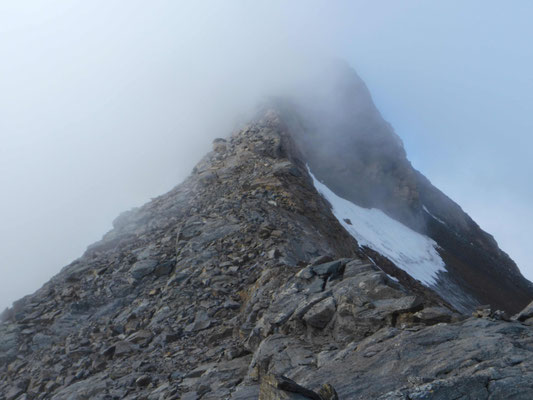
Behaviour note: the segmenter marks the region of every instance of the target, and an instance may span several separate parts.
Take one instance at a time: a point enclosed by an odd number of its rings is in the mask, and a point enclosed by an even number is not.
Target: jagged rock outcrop
[[[187,181],[142,207],[123,214],[114,221],[114,229],[35,293],[16,302],[3,316],[0,333],[0,399],[236,399],[488,399],[533,397],[533,330],[528,324],[529,310],[512,320],[497,312],[479,312],[475,318],[458,312],[450,303],[379,255],[362,249],[331,212],[330,205],[316,190],[306,165],[307,161],[292,133],[293,121],[285,120],[285,110],[266,109],[255,121],[226,139],[216,139],[213,150],[196,166]]]
[[[37,292],[17,302],[2,325],[0,373],[5,377],[0,384],[0,393],[22,390],[31,398],[68,398],[72,396],[97,398],[105,396],[135,398],[140,393],[161,393],[178,398],[189,392],[205,398],[225,398],[246,375],[253,356],[246,344],[259,310],[248,311],[247,304],[259,277],[269,271],[281,276],[289,276],[308,261],[321,254],[357,257],[358,250],[354,240],[337,224],[326,203],[316,193],[301,161],[292,158],[288,137],[282,134],[275,115],[269,115],[260,123],[252,125],[226,141],[217,141],[213,152],[198,164],[190,178],[171,192],[117,218],[113,230]]]
[[[288,378],[284,376],[267,375],[262,379],[259,391],[259,397],[263,400],[278,400],[282,399],[291,400],[338,400],[338,396],[334,388],[328,384],[323,385],[317,392],[312,391],[300,385]]]

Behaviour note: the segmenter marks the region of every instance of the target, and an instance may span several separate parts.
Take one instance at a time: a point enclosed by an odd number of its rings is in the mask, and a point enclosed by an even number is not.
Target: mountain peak
[[[183,183],[139,208],[124,213],[114,221],[113,229],[38,291],[18,301],[4,315],[0,330],[0,392],[5,398],[104,399],[330,399],[457,398],[466,392],[477,398],[497,397],[502,393],[533,393],[526,371],[533,366],[528,343],[533,340],[528,309],[512,322],[500,309],[513,313],[527,304],[533,293],[510,259],[496,245],[463,211],[412,168],[396,135],[376,110],[365,86],[356,75],[347,74],[326,92],[328,100],[341,88],[338,98],[319,114],[323,92],[302,100],[274,101],[250,123],[227,138],[214,140],[213,149],[200,161]]]
[[[531,283],[523,277],[515,263],[500,249],[492,236],[484,231],[457,204],[438,189],[421,173],[414,168],[408,159],[401,140],[375,107],[366,85],[352,69],[343,64],[336,64],[327,71],[333,77],[321,79],[320,90],[307,92],[304,98],[297,99],[289,106],[280,106],[281,112],[288,122],[289,130],[298,150],[317,178],[337,195],[363,208],[376,208],[416,231],[434,240],[446,267],[434,289],[445,297],[451,286],[456,294],[455,307],[465,312],[471,312],[476,304],[488,304],[515,314],[529,302],[533,294]]]

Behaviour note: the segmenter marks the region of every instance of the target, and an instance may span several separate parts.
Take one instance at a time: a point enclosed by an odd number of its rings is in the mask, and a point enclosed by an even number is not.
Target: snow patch
[[[447,224],[442,220],[437,217],[430,212],[424,204],[423,206],[423,210],[434,219],[440,223],[447,226]]]
[[[388,277],[394,281],[398,283],[399,283],[399,280],[395,277],[389,274],[387,274]]]
[[[438,246],[434,240],[411,229],[392,218],[380,210],[375,208],[369,209],[358,206],[351,202],[338,196],[316,178],[309,169],[309,173],[313,180],[315,188],[328,200],[332,207],[332,212],[341,224],[358,242],[360,246],[366,246],[383,255],[414,278],[429,286],[436,284],[437,275],[439,271],[445,271],[445,264],[436,250]]]

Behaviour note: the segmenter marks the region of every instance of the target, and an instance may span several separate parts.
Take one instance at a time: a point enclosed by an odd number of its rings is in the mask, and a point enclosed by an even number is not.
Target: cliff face
[[[285,117],[290,123],[292,136],[314,174],[339,196],[363,207],[380,209],[404,224],[436,241],[446,266],[433,288],[444,297],[448,297],[460,311],[471,312],[477,304],[488,304],[511,313],[516,313],[530,301],[533,294],[533,286],[521,274],[515,263],[500,249],[492,236],[485,232],[453,201],[431,184],[429,180],[413,168],[407,157],[401,141],[377,110],[364,83],[351,68],[345,65],[336,65],[326,73],[328,81],[320,83],[322,90],[308,93],[305,98],[282,106],[285,111]],[[451,291],[455,293],[455,299],[450,299]]]
[[[512,322],[503,313],[484,308],[467,318],[454,303],[473,309],[480,297],[458,278],[441,292],[430,285],[422,284],[370,246],[360,247],[351,229],[357,229],[357,221],[339,220],[334,194],[351,199],[354,210],[366,215],[355,203],[367,206],[377,198],[381,207],[406,225],[402,225],[385,214],[376,219],[410,237],[433,246],[433,241],[413,229],[432,233],[431,220],[416,210],[417,203],[453,227],[454,219],[436,208],[443,197],[408,164],[400,142],[388,129],[377,135],[386,144],[392,136],[393,149],[377,155],[361,150],[371,168],[344,151],[327,163],[336,146],[318,154],[303,138],[312,121],[307,112],[293,111],[285,104],[264,110],[254,122],[226,139],[215,140],[213,149],[194,169],[190,177],[170,192],[116,218],[114,229],[35,293],[22,299],[3,315],[0,333],[0,399],[356,399],[531,398],[533,394],[533,349],[532,312],[528,311]],[[386,168],[379,163],[389,156],[394,158],[392,176],[406,176],[405,183],[413,192],[401,190],[387,201],[398,186],[388,174],[372,173]],[[340,185],[353,174],[369,179],[369,195],[350,198],[354,185],[362,186],[361,177]],[[493,251],[489,257],[503,257],[489,238],[480,234],[476,252]],[[438,250],[449,269],[445,246],[438,236],[432,236],[443,248]],[[381,150],[386,147],[365,139],[369,149]],[[458,302],[454,289],[465,292]],[[439,270],[438,279],[453,272]],[[327,198],[325,186],[334,191]]]

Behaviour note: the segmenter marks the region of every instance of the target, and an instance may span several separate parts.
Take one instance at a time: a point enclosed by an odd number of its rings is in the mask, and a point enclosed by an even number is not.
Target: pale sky
[[[436,185],[465,209],[508,252],[528,278],[533,280],[533,259],[530,255],[533,187],[530,177],[533,165],[533,46],[533,4],[529,1],[317,1],[225,1],[1,0],[0,5],[0,276],[0,309],[35,290],[110,229],[112,220],[122,211],[141,204],[178,184],[210,146],[211,139],[226,135],[262,96],[290,89],[292,80],[320,57],[345,58],[366,82],[379,109],[404,141],[410,161]]]

